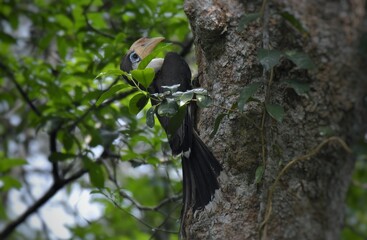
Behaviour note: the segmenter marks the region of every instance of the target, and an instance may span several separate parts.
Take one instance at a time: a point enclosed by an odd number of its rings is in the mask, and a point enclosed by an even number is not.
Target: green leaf
[[[288,51],[285,53],[288,59],[289,59],[296,64],[298,68],[304,69],[311,70],[315,68],[315,66],[311,59],[310,58],[306,53],[293,51]]]
[[[104,129],[98,129],[99,131],[100,139],[101,137],[102,146],[106,147],[111,145],[112,144],[114,140],[116,140],[119,136],[120,135],[118,131],[112,131]]]
[[[102,94],[96,102],[96,106],[98,106],[117,92],[125,88],[126,88],[126,84],[117,84],[115,85],[114,85],[109,89]]]
[[[114,45],[117,45],[123,42],[124,40],[125,38],[126,40],[127,35],[126,37],[126,33],[122,32],[118,33],[115,37],[114,41]]]
[[[284,117],[284,108],[281,106],[277,104],[265,104],[267,112],[269,113],[269,115],[277,121],[281,123]]]
[[[289,80],[291,81],[287,81],[287,82],[291,88],[293,88],[298,95],[307,94],[305,93],[309,92],[310,88],[310,84],[308,83],[304,83],[298,82],[294,80]]]
[[[149,99],[144,93],[141,92],[132,97],[129,103],[129,111],[130,113],[135,115],[139,113],[146,105]]]
[[[23,159],[19,158],[0,158],[0,172],[5,172],[13,168],[14,167],[21,166],[27,164],[27,161]]]
[[[91,141],[89,142],[89,146],[91,147],[95,147],[99,145],[103,145],[102,142],[101,130],[99,127],[98,129],[94,128],[90,128],[89,130],[88,128],[88,133],[91,137]]]
[[[90,24],[95,28],[99,29],[104,28],[107,26],[105,21],[104,14],[103,12],[94,12],[92,13],[88,13],[86,14]]]
[[[300,22],[296,17],[295,19],[295,16],[287,12],[282,12],[280,15],[286,20],[295,28],[300,32],[303,33],[307,33],[307,32]]]
[[[131,71],[131,74],[133,78],[134,79],[146,89],[149,87],[153,80],[155,75],[155,72],[153,68],[148,68],[144,69],[136,69]]]
[[[157,166],[160,162],[161,164],[161,160],[158,158],[153,156],[149,156],[148,158],[147,156],[147,160],[146,158],[148,164],[150,164],[154,166]]]
[[[138,69],[145,69],[146,67],[151,61],[153,59],[160,53],[164,51],[164,50],[172,44],[169,43],[159,43],[158,46],[156,46],[154,50],[139,63]]]
[[[180,86],[180,84],[174,84],[176,85],[166,86],[161,86],[162,90],[164,91],[168,91],[172,93],[172,94],[177,92],[177,91]]]
[[[158,107],[158,112],[157,110],[158,115],[163,116],[172,116],[177,113],[178,107],[178,106],[175,100],[169,98],[165,100],[167,101],[163,101]]]
[[[65,150],[70,151],[72,149],[74,142],[74,136],[68,132],[64,131],[62,132],[61,133],[61,140],[63,145],[65,149]]]
[[[58,24],[67,30],[69,30],[73,28],[73,23],[66,15],[62,14],[57,14],[55,17],[56,20]]]
[[[166,129],[168,137],[172,136],[182,124],[187,112],[187,106],[185,105],[181,107],[176,111],[176,112],[169,120],[168,128]]]
[[[223,113],[220,114],[216,117],[213,131],[210,133],[210,137],[212,137],[213,138],[217,132],[219,128],[220,124],[224,117],[228,115],[229,114]]]
[[[196,95],[197,103],[197,105],[201,108],[205,108],[211,105],[212,104],[212,100],[210,96],[204,95]]]
[[[95,189],[91,191],[90,190],[90,195],[95,194],[101,194],[104,192],[100,189]]]
[[[6,175],[4,176],[0,176],[0,182],[2,186],[0,188],[1,192],[5,192],[9,190],[14,188],[16,189],[20,189],[22,186],[21,182],[15,178],[11,176]]]
[[[187,91],[189,92],[184,92],[180,97],[179,101],[179,105],[182,106],[186,104],[187,102],[191,101],[194,96],[194,93],[191,91]]]
[[[152,108],[149,108],[146,114],[146,122],[147,126],[150,126],[148,127],[153,128],[155,124],[155,120],[154,116],[155,112],[155,107],[150,107]]]
[[[277,50],[259,49],[257,55],[260,62],[266,70],[269,70],[279,63],[279,61],[282,56],[283,55],[281,51]]]
[[[258,19],[261,15],[259,12],[255,12],[255,13],[246,14],[242,16],[239,22],[238,29],[240,31],[241,31],[250,23]]]
[[[63,161],[77,157],[76,156],[76,155],[68,153],[53,152],[49,157],[49,160],[53,162],[59,161]]]
[[[242,111],[245,105],[248,101],[262,85],[262,83],[258,82],[254,82],[256,83],[251,83],[243,88],[240,94],[238,102],[238,108],[241,112]]]
[[[132,151],[127,151],[121,156],[121,160],[124,161],[130,161],[135,160],[141,157],[140,154],[137,153]]]
[[[260,183],[261,179],[262,179],[264,172],[264,167],[265,166],[261,165],[259,166],[258,166],[255,172],[255,182],[256,184]]]
[[[195,93],[194,94],[204,95],[208,95],[208,93],[206,89],[202,88],[195,88],[193,89],[188,91]]]
[[[127,76],[129,75],[125,72],[121,70],[117,69],[112,69],[107,71],[101,72],[95,77],[97,79],[101,77],[110,76],[116,76],[127,75]]]
[[[319,128],[319,132],[320,136],[326,137],[330,137],[335,135],[336,134],[334,129],[330,126],[320,126]]]
[[[57,46],[58,52],[61,58],[64,59],[65,59],[67,52],[68,48],[68,44],[69,44],[71,43],[67,43],[67,42],[64,36],[60,36],[62,37],[57,37]]]
[[[83,159],[83,163],[85,167],[88,171],[90,180],[93,185],[98,188],[103,188],[104,186],[105,178],[103,169],[102,165],[95,162],[88,158],[89,157],[84,156]]]
[[[0,38],[2,41],[2,42],[11,44],[15,44],[16,43],[16,39],[10,35],[0,30]]]
[[[101,188],[105,187],[104,186],[104,183],[105,179],[103,169],[101,165],[99,164],[93,164],[95,165],[91,168],[87,170],[89,170],[89,175],[91,183],[96,187]]]

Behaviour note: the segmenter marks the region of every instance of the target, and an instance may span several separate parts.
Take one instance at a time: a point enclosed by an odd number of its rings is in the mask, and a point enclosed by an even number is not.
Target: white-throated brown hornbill
[[[194,129],[191,111],[192,104],[186,108],[186,114],[183,121],[174,134],[168,135],[169,144],[174,155],[181,154],[182,159],[183,179],[183,201],[184,205],[182,213],[186,213],[189,208],[195,210],[203,208],[212,200],[215,190],[219,188],[219,184],[217,179],[222,169],[219,163],[208,148],[200,138]],[[154,79],[148,90],[150,94],[166,92],[161,86],[170,86],[180,84],[178,91],[184,92],[191,89],[191,72],[189,67],[182,57],[178,54],[173,52],[168,52],[164,59],[160,58],[153,59],[147,66],[155,69],[156,74]],[[164,38],[158,37],[156,38],[141,38],[133,43],[127,54],[122,58],[120,67],[123,71],[128,72],[137,68],[139,63],[152,52],[152,51]],[[157,115],[162,127],[167,131],[170,123],[169,117]],[[154,99],[152,103],[154,106]]]

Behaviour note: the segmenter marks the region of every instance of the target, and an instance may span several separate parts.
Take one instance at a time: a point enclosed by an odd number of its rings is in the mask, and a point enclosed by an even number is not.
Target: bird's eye
[[[139,56],[134,52],[132,52],[129,57],[131,62],[134,63],[139,62],[141,60]]]

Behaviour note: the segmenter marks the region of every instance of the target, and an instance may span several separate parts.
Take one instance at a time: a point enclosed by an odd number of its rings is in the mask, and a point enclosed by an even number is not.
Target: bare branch
[[[48,189],[44,195],[40,198],[22,214],[16,219],[7,225],[0,233],[0,239],[5,239],[21,224],[31,215],[37,211],[47,202],[61,189],[68,184],[84,175],[87,171],[85,169],[81,169],[69,178],[61,180],[58,182],[54,182],[52,186]]]

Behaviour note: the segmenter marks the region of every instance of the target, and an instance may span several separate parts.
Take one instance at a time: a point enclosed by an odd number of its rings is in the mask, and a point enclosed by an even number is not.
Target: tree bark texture
[[[189,18],[195,39],[196,53],[199,72],[198,77],[202,87],[208,89],[214,100],[214,107],[202,110],[198,115],[198,129],[203,139],[211,148],[225,169],[221,177],[221,189],[207,209],[186,216],[184,231],[188,239],[338,239],[342,228],[345,196],[354,166],[354,158],[342,144],[342,140],[350,146],[366,132],[366,115],[363,97],[367,90],[366,68],[362,68],[362,62],[357,50],[365,13],[365,0],[340,1],[294,0],[277,0],[263,5],[262,1],[216,0],[185,0],[185,11]],[[238,100],[241,89],[254,81],[264,83],[254,97],[266,103],[275,103],[283,106],[285,113],[283,121],[279,123],[264,112],[264,104],[257,102],[250,102],[245,105],[244,112],[233,111],[224,118],[216,135],[210,138],[216,116],[227,111]],[[301,69],[289,60],[282,58],[272,71],[264,71],[257,57],[258,48],[299,51],[307,53],[317,66],[312,70]],[[261,18],[248,24],[242,30],[238,29],[240,18],[245,14],[260,12],[262,7],[264,13]],[[298,95],[285,81],[295,79],[300,82],[310,84],[310,92]],[[285,12],[293,16],[301,23],[307,33],[301,32],[280,15]],[[256,169],[261,165],[266,166],[260,183],[255,183]],[[276,179],[284,167],[292,161],[291,165]],[[338,137],[327,140],[331,136]]]

